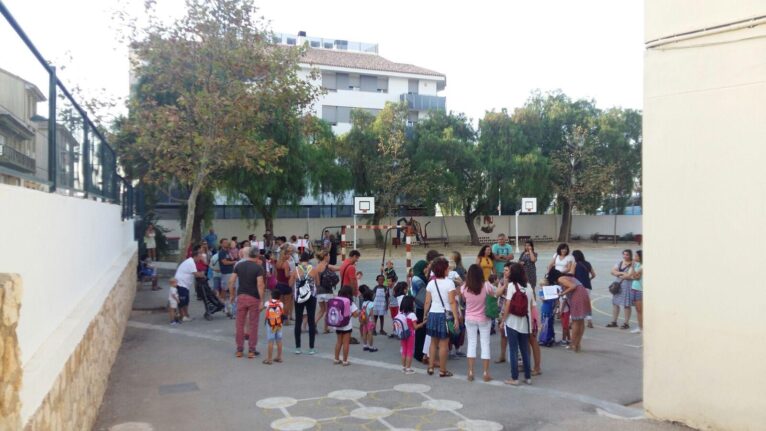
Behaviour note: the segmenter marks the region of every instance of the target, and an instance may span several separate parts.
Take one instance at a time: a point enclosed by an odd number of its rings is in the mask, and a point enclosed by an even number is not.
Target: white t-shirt
[[[353,318],[351,318],[350,320],[349,318],[349,322],[346,326],[336,328],[336,330],[347,331],[352,329],[353,322]],[[359,310],[359,309],[352,299],[350,309],[351,316],[353,317],[353,314]]]
[[[431,295],[431,304],[429,313],[445,313],[445,306],[450,310],[449,293],[455,289],[455,285],[451,280],[445,279],[437,279],[429,282],[426,288]],[[439,293],[442,296],[440,301]],[[437,285],[438,287],[438,294],[437,291]]]
[[[401,304],[403,299],[404,299],[405,295],[399,295],[401,296],[397,296],[396,298],[398,305],[399,308],[401,308]]]
[[[534,303],[534,299],[532,287],[528,284],[524,287],[520,287],[521,291],[526,294],[527,298],[528,308],[526,317],[517,316],[509,313],[504,324],[520,333],[527,334],[531,332],[529,327],[532,317],[532,313],[531,309]],[[511,298],[516,291],[514,284],[509,284],[506,294],[506,304],[510,303]]]
[[[574,257],[570,254],[566,256],[562,259],[558,254],[554,255],[555,263],[555,269],[563,273],[565,272],[570,264],[574,264]]]
[[[177,308],[178,306],[178,291],[176,287],[171,286],[170,289],[169,294],[169,298],[170,308]]]
[[[197,270],[196,265],[194,259],[191,257],[183,261],[178,267],[174,276],[178,282],[178,286],[184,287],[188,289],[192,289],[195,285],[195,278],[194,274]]]

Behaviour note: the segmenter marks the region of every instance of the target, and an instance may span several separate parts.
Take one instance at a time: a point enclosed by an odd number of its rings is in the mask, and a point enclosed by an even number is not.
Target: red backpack
[[[514,282],[515,291],[512,296],[510,300],[510,307],[509,312],[513,315],[521,317],[526,317],[528,314],[528,299],[526,294],[519,289],[518,285]]]

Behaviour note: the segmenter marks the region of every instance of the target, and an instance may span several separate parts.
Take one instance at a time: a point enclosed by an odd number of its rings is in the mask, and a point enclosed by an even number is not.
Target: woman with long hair
[[[642,250],[638,250],[635,254],[633,266],[631,267],[630,274],[632,281],[630,293],[632,306],[635,306],[637,314],[638,322],[639,327],[631,331],[631,333],[641,333],[643,328],[643,306],[642,295],[643,291],[642,284]]]
[[[502,320],[505,324],[504,327],[508,341],[510,353],[509,358],[511,374],[511,379],[504,382],[508,385],[519,385],[518,354],[520,352],[524,370],[525,384],[531,384],[531,367],[529,353],[530,343],[529,339],[532,332],[532,311],[535,307],[533,288],[528,283],[524,268],[520,263],[509,264],[510,266],[509,283],[506,295],[506,299],[502,314]],[[514,297],[521,294],[526,300],[526,307],[517,307],[518,301]]]
[[[446,279],[449,267],[448,261],[440,256],[432,262],[431,267],[436,279],[429,281],[427,286],[424,310],[425,310],[424,321],[426,321],[426,332],[432,339],[429,351],[429,361],[428,374],[433,376],[434,370],[434,359],[438,349],[439,357],[440,377],[449,377],[454,375],[446,369],[448,357],[450,334],[448,326],[451,319],[454,328],[460,328],[460,316],[457,309],[456,292],[454,284],[451,280]]]
[[[490,353],[490,341],[491,319],[486,316],[486,306],[487,296],[494,298],[494,293],[491,284],[484,280],[482,269],[474,264],[469,267],[465,277],[465,282],[461,288],[461,292],[466,304],[465,320],[467,343],[468,381],[474,381],[474,367],[477,345],[477,332],[481,347],[481,354],[483,373],[483,378],[485,382],[492,380],[489,373]]]
[[[582,250],[575,250],[571,253],[575,260],[575,268],[574,275],[583,285],[588,290],[589,296],[592,290],[592,285],[591,280],[596,277],[596,273],[591,264],[586,260]],[[592,316],[589,314],[586,318],[588,328],[593,328],[592,320]]]
[[[479,265],[483,272],[483,276],[485,280],[489,280],[490,275],[495,274],[494,259],[495,261],[490,244],[482,246],[476,259],[476,264]]]

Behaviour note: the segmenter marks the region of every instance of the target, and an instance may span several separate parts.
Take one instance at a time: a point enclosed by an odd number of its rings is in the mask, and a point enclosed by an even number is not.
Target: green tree
[[[297,79],[295,72],[300,54],[297,50],[278,49],[271,42],[270,34],[261,18],[257,18],[253,0],[187,0],[185,15],[171,24],[165,25],[158,19],[149,19],[150,24],[131,39],[131,46],[137,60],[134,66],[141,82],[130,102],[132,131],[136,137],[135,144],[128,147],[122,154],[123,160],[139,159],[146,164],[142,179],[148,182],[165,183],[173,179],[188,187],[186,226],[192,226],[198,196],[202,190],[211,187],[214,177],[237,165],[260,176],[275,171],[275,163],[286,151],[272,138],[258,132],[273,120],[273,113],[264,109],[265,101],[280,101],[280,105],[300,110],[310,105],[314,97],[310,84]],[[186,229],[181,245],[183,251],[191,240],[192,229]]]
[[[423,172],[414,168],[406,150],[407,120],[407,104],[386,103],[384,109],[375,117],[368,113],[360,110],[352,110],[352,129],[339,140],[339,153],[341,165],[351,173],[353,189],[357,195],[367,195],[376,197],[376,209],[371,218],[371,224],[379,224],[384,217],[394,215],[403,201],[418,202],[425,196],[425,191],[421,186],[425,177]],[[375,231],[376,243],[378,247],[383,247],[383,234],[379,231]]]
[[[611,183],[609,191],[602,200],[601,206],[606,213],[623,214],[634,192],[640,189],[642,130],[642,116],[640,111],[629,109],[612,108],[605,111],[598,118],[597,146],[599,155],[610,165],[614,167],[614,174],[611,178]]]

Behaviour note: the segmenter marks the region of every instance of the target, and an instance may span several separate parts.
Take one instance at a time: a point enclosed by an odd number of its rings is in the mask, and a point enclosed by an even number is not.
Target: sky
[[[259,0],[256,4],[275,32],[294,33],[303,30],[310,36],[379,43],[379,54],[395,62],[410,63],[446,74],[448,84],[442,95],[447,97],[447,109],[477,120],[488,110],[512,109],[522,106],[532,91],[562,90],[571,97],[595,99],[600,108],[616,106],[641,109],[643,88],[643,2],[639,0],[520,0],[459,2],[424,0],[392,0],[385,2],[349,1]],[[128,68],[127,49],[118,39],[119,27],[112,18],[117,9],[139,14],[142,9],[140,0],[2,0],[45,57],[55,65],[67,65],[58,75],[68,87],[80,86],[88,96],[103,94],[118,98],[128,96]],[[47,93],[47,77],[4,20],[0,19],[0,66],[34,83]],[[157,0],[159,11],[168,16],[182,14],[183,0]]]

